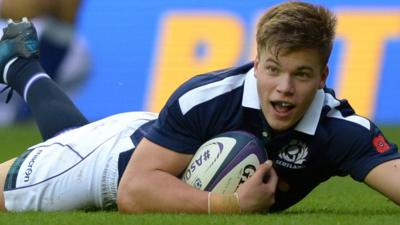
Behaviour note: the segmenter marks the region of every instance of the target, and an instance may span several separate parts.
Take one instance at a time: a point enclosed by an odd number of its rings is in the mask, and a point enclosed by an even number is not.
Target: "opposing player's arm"
[[[385,162],[377,166],[369,172],[364,181],[368,185],[372,188],[381,193],[393,201],[400,206],[400,159],[396,159],[389,161]]]
[[[198,213],[208,213],[211,202],[212,211],[217,212],[234,213],[240,211],[251,212],[264,211],[270,207],[274,201],[274,194],[277,181],[277,177],[272,168],[271,163],[261,165],[254,175],[242,185],[238,191],[239,203],[228,196],[224,196],[217,194],[213,194],[210,203],[208,193],[203,191],[198,190],[182,182],[178,177],[187,166],[191,159],[192,155],[187,155],[175,152],[153,143],[144,138],[137,147],[124,173],[119,186],[117,200],[118,207],[121,212],[130,213],[155,212],[175,212]],[[267,183],[262,181],[267,173],[270,177]]]

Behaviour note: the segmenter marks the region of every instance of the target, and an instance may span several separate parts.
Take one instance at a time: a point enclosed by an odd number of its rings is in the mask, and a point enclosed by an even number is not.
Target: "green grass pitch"
[[[300,203],[282,213],[262,215],[210,215],[166,214],[123,215],[116,212],[86,212],[82,211],[49,213],[32,212],[24,213],[0,213],[0,225],[18,225],[22,224],[26,225],[35,224],[45,225],[82,224],[115,224],[119,225],[130,224],[172,224],[176,225],[183,224],[225,224],[229,225],[262,224],[302,225],[319,224],[353,224],[373,225],[400,224],[400,208],[379,194],[371,190],[364,184],[355,182],[350,178],[334,178],[316,188],[316,189]],[[4,161],[20,153],[29,146],[39,141],[41,137],[33,124],[26,124],[7,128],[0,128],[0,161]],[[396,143],[400,145],[400,127],[383,127],[386,137]]]

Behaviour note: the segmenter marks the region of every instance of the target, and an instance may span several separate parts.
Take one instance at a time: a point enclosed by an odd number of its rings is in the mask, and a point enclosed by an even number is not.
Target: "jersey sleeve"
[[[149,127],[148,132],[143,136],[154,143],[180,153],[194,154],[201,145],[208,140],[216,135],[228,130],[237,129],[243,122],[242,105],[243,87],[247,72],[253,67],[252,63],[239,67],[226,69],[196,76],[187,81],[175,90],[160,113],[158,119]]]
[[[193,154],[200,146],[204,142],[199,134],[203,129],[201,124],[195,124],[195,118],[190,118],[186,115],[183,115],[180,109],[179,104],[175,102],[175,103],[166,106],[160,113],[158,118],[149,130],[145,137],[151,141],[157,144],[172,150],[182,153]]]
[[[335,163],[339,164],[339,175],[346,175],[350,174],[352,178],[358,181],[363,181],[369,172],[375,167],[382,163],[395,159],[400,158],[397,147],[395,144],[389,142],[384,136],[380,129],[376,125],[371,122],[371,126],[369,130],[364,128],[349,129],[342,132],[339,139],[342,139],[333,143],[332,147],[337,149],[336,153],[341,154],[336,156],[337,162]]]
[[[158,118],[148,130],[144,136],[149,140],[159,145],[180,153],[194,154],[199,147],[206,141],[220,131],[218,127],[215,123],[223,123],[220,116],[216,112],[221,112],[225,111],[219,99],[212,99],[208,101],[203,101],[199,102],[194,99],[189,99],[190,103],[194,105],[188,111],[186,107],[187,102],[181,103],[180,98],[204,82],[202,82],[203,77],[199,76],[193,78],[179,87],[171,96],[161,111]]]

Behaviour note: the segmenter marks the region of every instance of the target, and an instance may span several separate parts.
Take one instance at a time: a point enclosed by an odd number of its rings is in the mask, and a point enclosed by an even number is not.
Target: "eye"
[[[302,80],[306,80],[310,78],[311,78],[311,74],[303,71],[299,71],[294,74],[294,75],[300,79]]]
[[[271,65],[267,65],[266,68],[267,73],[270,75],[275,75],[279,73],[279,71],[278,67]]]

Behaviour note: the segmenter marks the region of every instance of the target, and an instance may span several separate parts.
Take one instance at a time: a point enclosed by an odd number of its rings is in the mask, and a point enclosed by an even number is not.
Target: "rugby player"
[[[193,77],[177,89],[158,115],[141,112],[119,114],[91,123],[87,120],[42,69],[38,60],[37,40],[34,28],[30,22],[10,23],[0,43],[0,60],[1,82],[10,85],[22,96],[31,108],[44,141],[30,148],[23,154],[0,165],[0,185],[4,186],[0,201],[1,210],[14,211],[39,210],[72,210],[90,207],[104,209],[115,208],[126,213],[161,212],[216,213],[227,213],[281,211],[297,203],[321,183],[334,176],[350,176],[356,181],[363,182],[400,205],[400,156],[395,145],[389,142],[373,122],[356,114],[347,101],[337,99],[333,91],[325,86],[329,70],[327,66],[335,35],[336,18],[332,12],[321,6],[300,2],[288,2],[273,7],[260,17],[257,29],[257,55],[254,62]],[[182,182],[180,176],[201,144],[216,135],[229,130],[243,130],[254,134],[264,141],[270,160],[260,166],[252,177],[242,184],[234,194],[216,194],[198,190]]]

